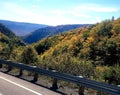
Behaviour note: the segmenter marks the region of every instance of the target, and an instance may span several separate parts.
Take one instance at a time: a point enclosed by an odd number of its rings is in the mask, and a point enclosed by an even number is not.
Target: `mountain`
[[[87,78],[94,79],[98,81],[103,81],[107,79],[110,82],[108,83],[112,83],[111,80],[115,81],[117,85],[120,84],[120,58],[120,18],[116,20],[106,20],[100,23],[95,24],[95,25],[82,28],[75,29],[68,32],[59,34],[52,37],[49,37],[41,40],[36,43],[30,45],[35,48],[35,49],[39,55],[40,62],[39,65],[40,67],[48,69],[54,69],[58,71],[59,72],[72,74],[77,76],[81,76],[80,75]],[[113,78],[117,80],[113,80]]]
[[[64,25],[62,26],[50,27],[42,28],[43,31],[36,35],[42,35],[47,38],[42,39],[37,42],[24,47],[23,44],[16,35],[5,26],[1,24],[0,25],[0,59],[7,59],[5,60],[11,59],[15,61],[22,62],[22,59],[24,59],[23,55],[32,56],[36,56],[37,60],[35,59],[35,65],[41,68],[48,69],[53,69],[59,72],[71,74],[77,76],[81,76],[98,81],[104,82],[105,81],[111,84],[119,85],[120,83],[120,31],[120,18],[119,18],[115,20],[114,19],[110,20],[106,20],[101,22],[94,25],[88,25],[85,27],[73,29],[63,33],[64,32],[60,30],[64,30]],[[33,57],[27,57],[25,58],[29,61],[34,59]],[[33,63],[29,63],[29,65],[33,65]],[[50,29],[52,31],[47,31]],[[40,29],[36,31],[36,32],[40,30]],[[67,26],[66,31],[68,28]],[[38,36],[33,37],[34,38]]]
[[[7,59],[8,60],[10,55],[12,51],[13,50],[15,49],[13,48],[20,46],[24,46],[25,45],[14,33],[5,26],[1,24],[0,25],[0,58]]]
[[[29,23],[19,22],[12,21],[4,20],[0,20],[0,23],[4,24],[5,26],[11,30],[18,36],[23,36],[29,34],[31,32],[36,30],[40,28],[46,27],[48,25],[38,24]]]
[[[88,26],[88,24],[75,24],[71,25],[65,25],[53,26],[55,27],[51,26],[43,28],[41,28],[31,33],[23,38],[23,40],[27,43],[33,43],[38,41],[42,39],[43,38],[49,37],[63,32],[78,28],[86,26]]]
[[[8,45],[9,43],[12,43],[18,46],[24,46],[25,44],[9,29],[7,27],[0,23],[0,35],[2,36],[0,38],[1,38],[1,40],[0,40],[1,43],[4,43],[4,41],[2,42],[2,37],[3,37],[3,39],[5,38],[6,39],[6,42],[8,42]],[[6,44],[7,44],[7,43]]]
[[[34,64],[39,67],[41,68],[48,69],[54,69],[59,72],[71,74],[77,76],[81,76],[98,81],[104,82],[105,81],[109,83],[119,85],[120,83],[120,32],[120,18],[116,19],[118,20],[106,20],[100,23],[98,23],[94,25],[87,26],[82,28],[78,28],[73,30],[67,31],[69,32],[60,33],[56,35],[42,39],[41,40],[37,42],[24,47],[12,44],[14,40],[14,42],[15,42],[14,38],[13,41],[9,35],[7,35],[12,33],[5,34],[5,32],[1,32],[0,36],[0,58],[8,59],[9,58],[9,54],[11,55],[11,59],[16,62],[22,62],[24,63],[27,59],[27,63],[28,61],[30,66]],[[0,28],[1,30],[2,31],[3,29]],[[27,56],[26,58],[24,57]]]

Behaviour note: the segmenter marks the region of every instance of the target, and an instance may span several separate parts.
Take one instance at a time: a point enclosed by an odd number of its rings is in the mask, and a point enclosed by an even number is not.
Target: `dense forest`
[[[5,28],[7,27],[1,24],[0,25],[0,58],[5,59],[9,59],[9,58],[11,54],[15,47],[16,48],[20,46],[25,46],[25,44],[16,36],[15,35],[12,31],[7,28]]]
[[[6,58],[15,61],[22,62],[26,64],[33,65],[46,69],[54,69],[60,72],[72,74],[78,76],[80,75],[86,78],[92,79],[94,80],[107,82],[111,84],[116,84],[116,85],[120,84],[120,18],[116,19],[118,20],[106,20],[100,23],[91,26],[87,26],[83,28],[80,28],[56,35],[52,37],[46,38],[43,39],[36,43],[26,46],[17,45],[15,44],[8,57],[7,55]],[[8,45],[11,45],[9,41],[10,37],[8,37],[5,33],[1,32],[0,35],[0,53],[4,50],[3,45],[5,45],[9,49]],[[4,57],[0,57],[0,58],[4,58],[5,56]]]

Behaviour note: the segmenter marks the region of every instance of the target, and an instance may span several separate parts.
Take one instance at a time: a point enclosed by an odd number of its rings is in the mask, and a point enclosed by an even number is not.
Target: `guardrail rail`
[[[2,68],[2,64],[4,64],[8,65],[8,72],[13,68],[11,67],[15,67],[20,69],[19,77],[20,76],[22,75],[22,71],[25,70],[27,70],[35,73],[34,76],[34,77],[33,81],[36,82],[38,78],[38,74],[41,74],[52,77],[53,79],[54,77],[54,80],[52,86],[55,90],[56,89],[58,88],[57,84],[57,80],[61,80],[77,84],[77,85],[81,85],[79,87],[79,92],[78,90],[79,95],[85,95],[83,94],[84,92],[84,87],[90,88],[100,91],[106,92],[113,95],[120,95],[120,87],[114,86],[116,85],[111,85],[106,83],[100,82],[98,82],[84,78],[78,77],[79,76],[75,76],[68,74],[60,73],[54,70],[48,70],[36,67],[37,66],[30,66],[22,63],[14,62],[13,62],[9,60],[0,60],[0,68]]]

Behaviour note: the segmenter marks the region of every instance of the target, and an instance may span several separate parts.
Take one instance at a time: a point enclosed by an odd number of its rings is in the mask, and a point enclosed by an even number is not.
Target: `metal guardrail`
[[[38,74],[41,74],[52,77],[53,79],[54,77],[53,87],[56,87],[57,89],[57,80],[63,80],[69,82],[74,83],[78,85],[80,85],[84,87],[91,88],[96,90],[100,90],[101,91],[106,92],[113,95],[120,95],[120,88],[114,85],[111,85],[106,83],[98,82],[84,78],[83,78],[76,76],[71,75],[57,72],[55,71],[42,69],[35,66],[30,66],[22,63],[14,62],[7,60],[8,61],[4,60],[0,60],[0,64],[3,65],[1,64],[5,64],[9,66],[8,71],[11,70],[11,67],[15,67],[20,69],[20,75],[22,75],[22,70],[27,70],[33,72],[35,72],[34,79],[34,81],[37,81]],[[80,93],[79,95],[81,95]]]

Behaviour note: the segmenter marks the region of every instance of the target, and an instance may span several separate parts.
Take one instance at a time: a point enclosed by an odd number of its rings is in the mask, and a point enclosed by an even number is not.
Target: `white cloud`
[[[74,13],[73,15],[77,17],[82,17],[87,18],[91,18],[91,16],[87,14]]]
[[[34,22],[34,24],[37,20],[36,19],[45,17],[39,13],[37,13],[32,9],[28,9],[24,7],[14,3],[6,3],[3,5],[4,11],[3,10],[1,14],[4,14],[7,20],[7,18],[8,18],[12,20],[18,21],[22,21],[22,22],[24,21],[27,22],[25,21],[30,22]]]
[[[91,23],[100,22],[101,20],[102,19],[98,16],[94,16],[94,18],[91,13],[92,12],[102,12],[100,13],[109,12],[115,12],[119,11],[115,8],[109,7],[103,7],[96,4],[84,4],[77,6],[75,6],[70,9],[66,9],[62,10],[63,9],[58,9],[48,10],[42,9],[38,6],[36,6],[34,5],[28,8],[26,6],[22,6],[18,4],[14,3],[13,3],[7,2],[9,3],[5,3],[2,5],[2,9],[5,11],[1,11],[0,19],[3,18],[9,20],[13,20],[17,21],[26,22],[38,23],[52,25],[66,24],[70,24],[87,23]],[[39,0],[37,1],[42,1],[40,0]],[[1,7],[1,3],[0,5]]]
[[[80,5],[76,7],[75,8],[75,9],[81,12],[118,12],[118,9],[113,7],[107,7],[101,6],[97,4],[82,4],[84,5]]]
[[[6,16],[1,15],[6,19],[9,18],[8,21],[9,19],[12,20],[23,22],[27,22],[38,23],[52,25],[67,24],[78,23],[78,20],[74,19],[70,19],[72,18],[65,16],[68,15],[73,15],[68,12],[66,11],[68,10],[61,10],[57,9],[53,10],[40,10],[39,7],[32,6],[31,9],[28,9],[23,6],[21,6],[15,3],[12,3],[8,2],[10,3],[5,3],[3,6],[5,11],[2,13]]]

